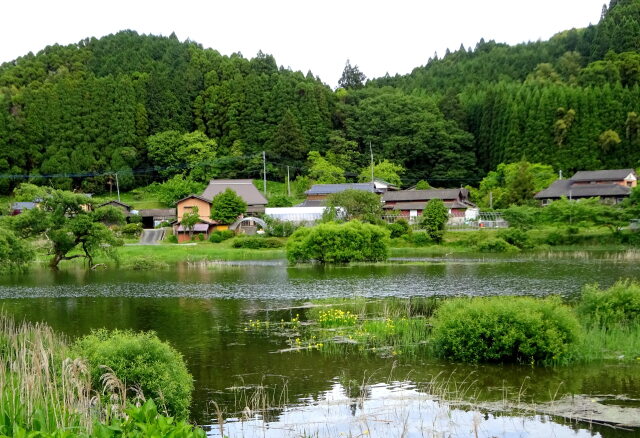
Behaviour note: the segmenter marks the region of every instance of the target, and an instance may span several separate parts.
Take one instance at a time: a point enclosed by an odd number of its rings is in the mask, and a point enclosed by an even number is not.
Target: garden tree
[[[10,230],[0,227],[0,272],[13,271],[17,269],[21,269],[35,257],[35,254],[29,243],[17,236]]]
[[[49,254],[53,256],[49,265],[56,270],[61,261],[84,257],[92,267],[95,254],[102,253],[112,258],[116,257],[115,247],[122,245],[122,241],[116,238],[115,234],[102,221],[114,224],[124,224],[124,217],[118,209],[98,209],[90,212],[94,202],[85,195],[58,190],[54,190],[44,198],[37,209],[33,209],[17,216],[13,222],[14,229],[24,237],[31,237],[42,236],[48,240],[49,248]]]
[[[326,203],[327,207],[338,209],[336,208],[340,207],[344,209],[345,219],[350,220],[355,219],[376,224],[380,220],[382,213],[382,204],[379,195],[374,193],[361,190],[356,190],[350,189],[328,195]]]
[[[344,169],[332,164],[318,152],[316,151],[312,151],[308,153],[309,171],[309,177],[317,183],[322,184],[333,184],[346,182],[345,173]]]
[[[436,243],[441,243],[444,235],[446,225],[449,218],[448,210],[441,199],[433,199],[428,201],[425,208],[422,213],[420,221],[421,226],[424,227],[430,238]]]
[[[341,77],[338,82],[339,86],[345,89],[358,89],[363,88],[366,77],[359,69],[357,65],[351,67],[350,60],[346,60],[346,64]]]
[[[176,205],[177,201],[185,197],[195,193],[201,193],[205,187],[204,183],[197,182],[179,175],[176,175],[162,183],[153,183],[145,189],[156,196],[159,201],[172,207]]]
[[[432,188],[432,186],[425,180],[421,180],[416,183],[415,188],[417,190],[427,190]]]
[[[614,234],[619,233],[623,227],[628,225],[630,218],[634,215],[632,210],[622,208],[622,206],[613,206],[602,204],[599,198],[590,198],[575,200],[570,200],[563,198],[551,203],[543,209],[543,215],[546,222],[557,225],[588,226],[598,226],[607,227]]]
[[[399,187],[403,184],[400,176],[405,172],[404,166],[399,165],[391,162],[386,159],[374,165],[373,170],[374,179],[379,179],[387,182],[395,186]],[[362,168],[359,177],[359,182],[371,182],[371,166]]]
[[[247,205],[245,201],[231,189],[227,188],[225,191],[218,194],[213,198],[211,208],[211,219],[223,224],[231,224],[247,211]]]
[[[34,184],[28,183],[22,183],[14,189],[13,193],[13,197],[15,201],[22,202],[32,202],[38,199],[42,199],[46,195],[51,193],[52,189],[49,187],[43,186],[39,186]]]
[[[290,198],[285,195],[273,195],[275,196],[270,196],[268,199],[268,207],[274,208],[275,207],[292,207],[294,203],[291,198]]]
[[[180,223],[183,227],[189,231],[189,237],[193,239],[193,230],[196,224],[200,222],[199,208],[196,205],[190,212],[184,213],[182,219]]]

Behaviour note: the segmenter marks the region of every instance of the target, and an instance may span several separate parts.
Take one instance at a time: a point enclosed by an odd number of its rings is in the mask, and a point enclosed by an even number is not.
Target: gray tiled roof
[[[308,195],[321,195],[337,193],[342,192],[346,190],[358,190],[370,192],[374,192],[374,187],[372,183],[346,183],[342,184],[314,184],[309,190],[305,192]]]
[[[36,203],[32,202],[16,202],[11,205],[12,210],[30,210],[36,208]]]
[[[433,199],[437,199],[448,200],[462,198],[464,201],[468,196],[468,190],[464,189],[430,189],[426,190],[413,190],[391,191],[384,193],[383,198],[384,202],[397,201],[401,202],[420,201],[425,201]]]
[[[571,180],[556,180],[550,187],[538,193],[533,197],[536,199],[543,199],[567,197],[575,198],[598,197],[616,197],[627,196],[631,193],[631,188],[615,184],[576,184]]]
[[[621,181],[625,179],[629,174],[633,174],[635,177],[635,170],[630,168],[626,169],[603,170],[591,171],[579,171],[574,174],[571,178],[572,181],[580,182],[591,181]]]
[[[138,215],[148,217],[150,216],[155,217],[176,217],[176,208],[171,208],[169,209],[144,209],[138,210]]]
[[[296,207],[321,207],[325,206],[327,201],[324,199],[320,200],[305,200],[305,201],[301,203],[296,205]]]
[[[202,197],[210,201],[218,194],[229,188],[236,192],[248,205],[267,205],[267,200],[258,190],[254,185],[251,179],[218,179],[216,180],[210,180],[209,184],[202,194]]]

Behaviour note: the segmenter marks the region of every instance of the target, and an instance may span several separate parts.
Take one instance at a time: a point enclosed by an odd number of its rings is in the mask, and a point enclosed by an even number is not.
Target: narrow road
[[[139,243],[145,245],[151,245],[158,244],[164,235],[164,229],[144,229],[141,236]]]

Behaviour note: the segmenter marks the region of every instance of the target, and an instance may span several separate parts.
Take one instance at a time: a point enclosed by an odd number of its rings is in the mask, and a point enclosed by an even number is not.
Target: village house
[[[475,208],[475,205],[469,201],[469,190],[462,188],[455,189],[440,189],[412,190],[392,191],[384,193],[382,197],[384,204],[383,209],[389,212],[393,212],[412,221],[421,215],[426,206],[427,202],[433,199],[438,199],[442,200],[449,211],[450,216],[455,217],[464,217],[468,208]]]
[[[637,186],[637,175],[634,169],[616,169],[614,170],[584,171],[577,172],[569,179],[559,179],[552,183],[548,188],[537,193],[534,198],[541,201],[542,205],[546,205],[563,197],[570,199],[575,199],[599,197],[603,203],[612,204],[616,204],[620,202],[630,195],[632,189]]]
[[[326,205],[326,200],[329,195],[342,192],[348,190],[359,190],[378,194],[380,195],[389,191],[397,191],[398,187],[381,180],[376,180],[372,184],[371,182],[363,183],[352,183],[330,184],[315,184],[308,190],[305,193],[307,197],[305,201],[297,206],[300,207],[320,207]]]
[[[247,213],[252,214],[260,214],[265,212],[267,200],[257,189],[253,184],[252,180],[248,179],[241,179],[237,180],[211,180],[201,195],[191,195],[180,200],[176,204],[176,212],[177,220],[174,225],[174,231],[178,238],[179,243],[190,240],[192,235],[202,234],[207,239],[212,231],[219,230],[226,230],[230,224],[221,224],[215,221],[210,218],[212,202],[213,198],[227,189],[231,189],[247,203]],[[181,224],[184,215],[193,211],[197,206],[200,222],[194,226],[192,230],[188,229]]]

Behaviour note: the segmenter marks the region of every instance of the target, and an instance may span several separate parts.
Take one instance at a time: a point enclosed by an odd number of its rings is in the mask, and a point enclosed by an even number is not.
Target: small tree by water
[[[421,224],[434,242],[438,243],[442,242],[448,217],[448,210],[441,199],[432,199],[427,204],[422,214]]]

